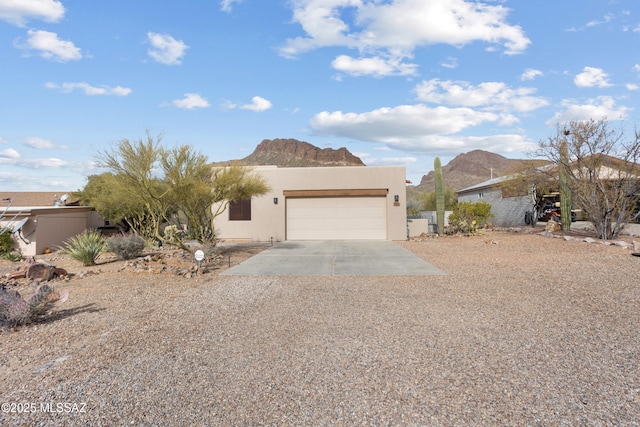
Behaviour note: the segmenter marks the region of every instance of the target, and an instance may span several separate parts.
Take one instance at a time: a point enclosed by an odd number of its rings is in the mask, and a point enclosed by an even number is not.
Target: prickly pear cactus
[[[68,296],[66,291],[62,295],[54,291],[49,285],[40,285],[32,297],[26,302],[17,291],[0,289],[0,325],[13,326],[27,323],[37,315],[46,311],[51,305],[60,300],[65,301]]]
[[[30,306],[21,296],[18,292],[10,290],[0,289],[0,325],[4,325],[13,326],[24,323],[28,320],[31,314]]]

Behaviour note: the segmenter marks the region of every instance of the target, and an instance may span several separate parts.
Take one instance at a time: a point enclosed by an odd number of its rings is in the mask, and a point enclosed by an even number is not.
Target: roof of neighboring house
[[[56,201],[59,201],[62,196],[66,194],[71,194],[71,192],[0,192],[0,208],[8,206],[14,207],[39,206],[54,206]],[[76,204],[74,200],[66,199],[66,205]]]
[[[457,193],[464,193],[492,187],[504,181],[515,178],[517,175],[507,175],[505,176],[499,177],[491,179],[475,185],[457,191]]]

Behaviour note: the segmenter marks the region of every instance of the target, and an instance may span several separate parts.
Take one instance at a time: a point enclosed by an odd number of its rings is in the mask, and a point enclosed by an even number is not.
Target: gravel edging
[[[118,280],[118,273],[83,278],[82,286],[91,291],[78,296],[66,317],[0,334],[2,349],[0,356],[0,402],[54,402],[87,403],[82,413],[0,413],[1,425],[497,425],[640,425],[640,259],[630,256],[630,249],[513,233],[491,232],[484,236],[440,238],[399,244],[447,273],[443,276],[287,277],[207,276],[198,281],[140,274],[141,280]]]

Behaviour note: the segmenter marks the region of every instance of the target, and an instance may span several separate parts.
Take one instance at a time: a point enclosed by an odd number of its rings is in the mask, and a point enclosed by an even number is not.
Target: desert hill
[[[459,190],[468,187],[481,183],[490,179],[514,173],[522,169],[525,163],[531,160],[509,159],[497,154],[481,150],[474,150],[467,153],[460,154],[453,159],[446,165],[442,166],[444,186],[455,190]],[[414,189],[418,191],[434,191],[435,187],[435,175],[432,170],[428,174],[423,176],[420,183]],[[536,161],[543,165],[543,161]]]
[[[264,139],[256,148],[252,154],[240,160],[243,163],[249,165],[276,165],[282,167],[342,166],[365,166],[361,159],[351,153],[344,147],[337,149],[327,148],[321,149],[307,142],[301,141],[294,139]]]

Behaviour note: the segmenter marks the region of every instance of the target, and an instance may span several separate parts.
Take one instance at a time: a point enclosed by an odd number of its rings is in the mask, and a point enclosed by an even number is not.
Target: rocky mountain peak
[[[467,153],[460,154],[453,159],[446,165],[442,167],[444,186],[456,190],[458,190],[481,183],[490,179],[510,174],[515,172],[522,167],[525,161],[516,159],[508,159],[498,154],[493,153],[481,150],[474,150]],[[434,191],[435,187],[435,179],[434,172],[431,170],[428,174],[423,176],[420,183],[414,188],[421,191]]]
[[[344,147],[337,149],[327,148],[321,149],[307,142],[301,141],[294,139],[264,139],[256,148],[252,154],[242,159],[242,162],[249,165],[276,165],[282,167],[336,166],[365,166],[361,159],[351,153]]]

